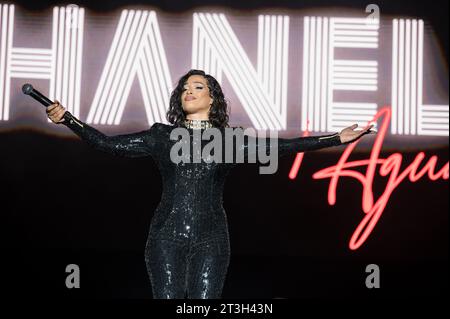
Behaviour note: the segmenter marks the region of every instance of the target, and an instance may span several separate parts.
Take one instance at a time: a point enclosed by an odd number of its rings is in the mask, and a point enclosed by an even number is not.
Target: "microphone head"
[[[27,83],[28,84],[24,84],[22,88],[23,93],[29,95],[33,90],[33,86],[31,84]]]

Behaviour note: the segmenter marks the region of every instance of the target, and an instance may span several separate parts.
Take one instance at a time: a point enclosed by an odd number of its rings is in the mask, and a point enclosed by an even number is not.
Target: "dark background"
[[[318,170],[335,164],[344,150],[342,146],[331,150],[307,153],[297,179],[291,181],[287,176],[295,155],[282,158],[276,175],[259,175],[257,165],[242,165],[232,171],[225,186],[224,207],[228,215],[232,255],[223,294],[224,298],[427,298],[444,297],[448,292],[448,180],[431,181],[426,176],[413,184],[407,179],[395,190],[374,231],[362,247],[355,251],[348,249],[348,240],[362,219],[361,200],[362,185],[352,179],[342,179],[338,185],[336,206],[329,206],[327,202],[328,180],[313,180],[311,175]],[[152,159],[130,159],[114,157],[93,150],[76,138],[64,138],[43,134],[38,130],[24,129],[0,133],[0,174],[2,189],[2,268],[2,291],[12,298],[151,298],[151,286],[145,269],[144,250],[150,222],[161,195],[161,177]],[[181,11],[194,8],[198,4],[216,4],[235,8],[252,9],[267,7],[302,8],[327,6],[364,7],[371,2],[355,1],[146,1],[115,1],[97,2],[77,1],[78,5],[100,11],[114,10],[125,4],[153,5],[168,11]],[[416,16],[427,20],[433,26],[448,61],[448,1],[376,1],[383,13],[405,16]],[[425,163],[433,154],[439,157],[437,168],[441,168],[448,160],[448,144],[428,150],[421,148],[403,152],[402,172],[421,150],[426,152]],[[81,289],[69,290],[65,287],[65,266],[73,262],[81,267]],[[381,289],[371,291],[365,287],[365,266],[374,263],[381,268]],[[42,1],[15,1],[14,3],[30,10],[42,10],[51,6],[71,3]],[[373,193],[376,199],[384,190],[387,180],[376,175]],[[368,159],[369,153],[352,154],[351,160]],[[391,150],[380,155],[385,158],[392,154]]]

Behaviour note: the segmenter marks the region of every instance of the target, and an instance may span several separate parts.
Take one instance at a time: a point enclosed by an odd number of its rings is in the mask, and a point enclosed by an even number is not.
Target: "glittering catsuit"
[[[174,163],[170,157],[171,148],[177,140],[170,140],[170,132],[177,127],[160,123],[153,124],[150,129],[132,134],[107,136],[90,126],[74,118],[63,123],[90,145],[99,150],[121,156],[132,157],[152,156],[162,176],[163,190],[160,202],[151,221],[149,234],[145,251],[145,260],[152,287],[153,297],[157,299],[188,298],[220,298],[230,259],[230,250],[227,220],[222,204],[223,188],[226,176],[235,163],[225,163],[205,162],[202,158],[200,163],[184,162]],[[285,154],[318,149],[342,144],[337,133],[332,135],[314,136],[289,139],[277,138],[278,157]],[[246,156],[250,153],[249,146],[250,141],[256,144],[258,150],[261,138],[247,136],[240,145],[236,142],[237,148],[243,149]],[[189,144],[199,141],[192,138],[196,129],[186,128],[190,137]],[[273,143],[269,143],[270,139],[265,140],[266,151],[270,153]],[[202,150],[208,140],[199,140]],[[206,129],[197,129],[202,132]]]

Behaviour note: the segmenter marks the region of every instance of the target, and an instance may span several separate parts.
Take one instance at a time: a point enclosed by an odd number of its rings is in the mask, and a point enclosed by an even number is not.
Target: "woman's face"
[[[210,96],[210,92],[207,84],[207,80],[201,75],[191,75],[184,84],[183,89],[181,96],[182,105],[183,109],[187,115],[192,114],[202,115],[206,115],[206,119],[213,100]]]

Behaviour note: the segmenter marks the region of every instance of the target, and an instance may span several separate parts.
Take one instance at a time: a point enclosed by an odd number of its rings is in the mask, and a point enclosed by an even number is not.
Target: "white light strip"
[[[13,60],[18,61],[23,60],[27,60],[27,61],[31,60],[38,61],[46,61],[47,63],[51,63],[52,61],[52,55],[45,55],[39,56],[31,54],[19,54],[14,52],[14,48],[12,51],[12,56]]]
[[[378,71],[377,67],[360,67],[342,66],[334,66],[334,69],[332,69],[336,72],[353,72],[374,73],[376,74]]]
[[[69,111],[72,111],[72,105],[70,105],[70,101],[68,100],[69,78],[70,69],[69,68],[69,57],[70,49],[69,45],[70,33],[70,29],[68,21],[70,22],[72,17],[71,12],[68,6],[62,10],[65,10],[64,29],[64,52],[63,72],[62,99],[63,103],[62,104],[66,106]]]
[[[410,89],[411,81],[410,77],[411,69],[411,26],[410,19],[406,20],[405,33],[405,98],[404,131],[405,134],[410,134],[409,124],[410,122],[410,116],[409,111],[411,106],[410,103]]]
[[[379,34],[378,31],[365,31],[355,30],[351,31],[345,30],[336,30],[334,33],[335,35],[340,36],[361,36],[378,37]]]
[[[391,104],[392,104],[391,111],[392,116],[391,125],[391,133],[395,134],[397,133],[398,111],[398,105],[397,107],[398,100],[398,92],[397,94],[398,87],[398,37],[399,33],[398,32],[398,20],[394,18],[393,23],[392,46],[392,85],[391,89],[392,93]]]
[[[445,130],[440,131],[436,130],[424,130],[422,135],[440,136],[449,136],[448,129]]]
[[[327,131],[327,124],[326,122],[328,114],[327,113],[327,103],[328,105],[327,96],[327,85],[328,81],[327,77],[328,61],[327,63],[328,53],[328,36],[329,32],[328,23],[328,18],[324,17],[323,20],[323,30],[322,53],[322,60],[321,62],[322,66],[321,85],[322,83],[321,92],[321,120],[320,131]]]
[[[29,66],[44,67],[50,69],[51,67],[51,63],[53,62],[49,61],[44,62],[25,60],[15,60],[15,58],[13,55],[11,58],[11,66]]]
[[[46,79],[51,79],[51,73],[35,73],[17,72],[11,72],[11,77],[17,78],[21,78]]]
[[[359,103],[341,102],[333,102],[332,104],[333,108],[349,108],[362,109],[366,109],[377,110],[377,104],[373,103]]]
[[[78,29],[78,40],[77,38],[78,44],[76,53],[77,57],[76,65],[77,65],[75,84],[75,112],[76,116],[80,116],[80,106],[81,84],[82,60],[83,47],[84,37],[84,8],[80,8],[79,15],[77,23]]]
[[[449,124],[449,120],[448,117],[443,117],[441,118],[425,118],[423,119],[423,123],[431,124],[435,123],[446,124],[448,125]]]
[[[378,62],[377,61],[359,60],[335,60],[334,63],[335,65],[340,66],[361,66],[376,67],[378,66]]]
[[[75,60],[77,51],[75,42],[76,38],[76,29],[73,28],[73,20],[77,23],[78,17],[78,8],[74,6],[70,6],[69,10],[71,13],[70,26],[68,29],[70,30],[70,51],[68,52],[70,60],[69,61],[69,72],[68,95],[68,104],[71,108],[71,110],[75,115],[75,103],[74,99],[75,83]],[[69,41],[67,38],[66,41]]]
[[[309,101],[308,98],[308,85],[309,63],[309,24],[310,19],[307,15],[304,19],[304,25],[303,23],[304,28],[303,33],[303,54],[302,87],[302,96],[301,119],[301,130],[305,130],[307,126],[307,113]]]
[[[281,103],[281,73],[283,72],[281,64],[282,61],[283,51],[282,43],[283,39],[283,17],[279,16],[274,16],[273,19],[275,21],[276,25],[275,38],[277,46],[276,45],[274,71],[275,75],[273,78],[273,87],[275,100],[274,98],[273,103],[275,105],[275,109],[278,114],[282,114],[283,110]]]
[[[376,73],[366,73],[348,72],[337,72],[333,73],[333,79],[342,78],[348,78],[367,79],[376,79],[378,78],[378,74]]]
[[[428,124],[422,123],[422,128],[425,129],[431,129],[429,130],[438,129],[447,129],[447,133],[448,131],[448,124],[440,124],[432,123]]]
[[[268,53],[270,48],[270,35],[269,20],[269,16],[265,15],[267,16],[264,16],[264,46],[263,71],[261,79],[262,79],[262,83],[268,84],[267,80],[269,76],[269,57]],[[267,90],[267,85],[266,88]]]
[[[419,20],[418,31],[418,68],[417,85],[418,91],[417,95],[418,109],[418,130],[419,134],[423,134],[422,121],[423,113],[422,115],[423,103],[423,54],[424,28],[423,20]]]
[[[6,42],[8,34],[7,24],[8,14],[8,5],[6,4],[4,5],[0,4],[0,25],[2,26],[0,30],[0,37],[1,41],[0,50],[0,120],[4,120],[3,115],[3,108],[7,107],[4,101],[5,68],[6,46]]]
[[[447,105],[422,105],[422,110],[424,113],[429,112],[448,112],[449,110],[449,106]]]
[[[316,20],[316,40],[315,38],[316,44],[316,49],[317,53],[315,55],[315,70],[314,74],[315,78],[315,83],[314,87],[315,91],[314,96],[315,96],[313,108],[314,110],[314,129],[315,131],[319,130],[320,108],[320,86],[321,76],[320,78],[321,72],[321,58],[322,54],[321,50],[321,46],[322,36],[321,38],[322,30],[322,18],[318,17]]]
[[[379,25],[379,19],[363,18],[347,18],[335,17],[334,19],[336,24],[342,24],[340,23],[351,24],[361,24],[361,27],[371,25]]]
[[[11,49],[11,53],[18,54],[24,54],[36,56],[35,55],[41,54],[44,56],[51,56],[52,52],[52,49],[45,49],[31,48],[15,47]]]
[[[55,92],[55,97],[62,103],[62,75],[64,70],[62,66],[63,56],[64,32],[64,22],[65,12],[63,7],[60,7],[59,10],[58,32],[57,53],[57,60],[55,87],[56,87]]]
[[[361,44],[368,42],[378,42],[378,38],[376,37],[362,37],[340,36],[336,36],[336,33],[335,36],[335,42],[352,42],[363,43]]]
[[[271,88],[266,92],[269,92],[269,99],[272,104],[274,104],[276,99],[275,98],[275,85],[274,80],[276,80],[275,73],[275,57],[276,41],[275,41],[277,34],[276,26],[275,21],[276,23],[275,17],[270,17],[270,43],[272,44],[270,47],[270,75],[269,80],[271,80],[266,82],[270,84],[269,88]]]
[[[50,65],[51,71],[49,85],[50,86],[49,91],[49,99],[53,101],[56,99],[55,96],[55,92],[56,62],[57,42],[58,8],[54,6],[53,10],[52,23],[52,34],[51,55],[47,57],[49,58],[51,62],[51,67]],[[51,120],[47,118],[47,122],[50,122]],[[40,57],[38,58],[42,59],[45,57]],[[25,54],[24,57],[26,56]]]
[[[332,120],[333,126],[340,126],[347,127],[352,124],[358,124],[358,126],[363,127],[365,127],[368,123],[368,121],[366,120],[350,119],[352,120],[342,119]],[[375,128],[376,123],[377,122],[373,122]]]
[[[342,24],[335,23],[335,25],[334,27],[336,31],[341,30],[377,30],[379,29],[379,25],[368,25]],[[332,19],[337,19],[335,18],[334,18]]]
[[[282,48],[283,32],[282,17],[278,16],[279,17],[273,17],[277,24],[277,30],[275,34],[277,42],[275,57],[276,65],[274,72],[276,73],[275,77],[274,90],[274,97],[275,95],[274,103],[277,108],[278,113],[282,114],[284,111],[282,107],[281,94],[281,88],[282,80],[281,75],[283,70],[281,65],[282,59],[279,57],[282,57]],[[284,115],[281,116],[284,117]]]
[[[23,67],[17,66],[12,67],[11,65],[10,70],[10,72],[19,72],[23,71],[27,72],[28,71],[31,73],[50,73],[51,71],[52,70],[48,67],[43,68],[39,67],[35,67],[27,66]]]
[[[377,86],[369,85],[335,85],[333,86],[334,90],[347,90],[364,91],[375,91],[377,90]]]
[[[346,42],[338,42],[336,41],[333,43],[335,47],[346,48],[378,48],[378,44],[376,43],[360,43],[354,42],[356,43]]]
[[[411,74],[411,108],[410,106],[411,112],[411,134],[417,134],[417,63],[418,65],[417,56],[417,36],[418,38],[417,29],[417,20],[413,18],[412,25],[412,50],[411,63],[412,67]]]
[[[330,115],[333,109],[333,92],[334,88],[332,82],[333,73],[335,72],[334,67],[334,34],[336,25],[334,18],[330,18],[329,36],[328,49],[328,70],[327,85],[328,89],[327,94],[327,104],[328,102],[327,111],[327,129],[332,128],[332,119]]]
[[[365,115],[359,114],[361,115],[355,115],[345,114],[341,115],[334,113],[332,113],[332,115],[333,121],[338,120],[352,120],[367,121],[367,122],[373,119],[373,115]]]
[[[10,68],[10,64],[12,45],[13,39],[14,23],[14,9],[15,9],[14,5],[9,5],[9,10],[8,17],[9,19],[8,24],[8,37],[6,55],[6,70],[5,89],[4,112],[3,117],[4,121],[9,119],[9,113],[10,91],[10,85],[11,79]]]
[[[432,111],[423,112],[423,118],[432,117],[440,118],[440,117],[444,118],[448,116],[448,110],[442,111],[443,112],[435,111],[434,110]]]
[[[331,114],[350,114],[354,115],[358,114],[363,115],[368,115],[373,116],[376,112],[376,110],[372,109],[365,109],[351,108],[339,109],[335,108],[332,112]]]
[[[315,32],[316,21],[316,17],[310,17],[310,45],[309,50],[310,65],[308,85],[309,90],[308,95],[309,100],[308,105],[308,115],[307,119],[311,125],[310,130],[314,132],[313,124],[314,126],[314,107],[315,103],[314,96],[314,77],[316,73],[315,66],[315,61],[316,57],[315,50],[316,30]]]
[[[354,79],[338,78],[340,79],[333,78],[332,84],[366,84],[377,85],[378,81],[375,79],[376,80],[370,79]]]
[[[281,89],[282,100],[281,104],[282,108],[282,119],[287,119],[287,102],[288,80],[288,63],[289,59],[288,55],[289,49],[289,27],[290,29],[289,21],[290,21],[288,16],[283,16],[284,29],[283,30],[283,51],[282,55],[283,61],[283,66],[282,73],[283,75],[281,79],[282,83],[282,91]]]
[[[404,104],[404,47],[404,20],[400,20],[399,29],[399,84],[399,88],[398,93],[399,97],[398,102],[398,134],[404,134],[403,124]]]

